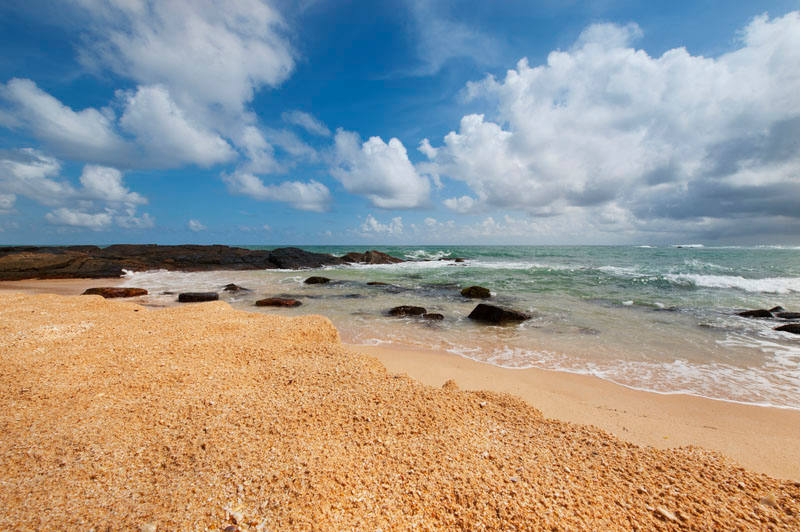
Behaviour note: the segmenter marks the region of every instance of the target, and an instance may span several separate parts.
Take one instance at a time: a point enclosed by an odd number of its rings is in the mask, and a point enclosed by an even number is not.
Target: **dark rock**
[[[268,252],[269,256],[269,261],[274,268],[287,269],[303,269],[318,268],[324,266],[329,266],[342,265],[347,263],[343,259],[327,254],[308,252],[298,248],[279,248]]]
[[[781,306],[776,306],[768,310],[773,313],[779,312],[783,312],[785,309]]]
[[[738,316],[752,318],[771,318],[773,317],[772,313],[768,310],[764,309],[757,309],[755,310],[750,310],[738,313],[737,314]]]
[[[423,319],[434,321],[439,321],[444,319],[443,315],[439,313],[425,313],[421,315]]]
[[[416,306],[411,306],[406,305],[402,306],[395,307],[389,310],[389,315],[394,316],[398,316],[421,315],[426,314],[426,309],[422,307]]]
[[[461,263],[466,262],[466,260],[462,258],[456,258],[452,260],[456,263]]]
[[[90,288],[84,291],[82,295],[99,295],[105,298],[122,298],[143,296],[149,294],[146,289],[139,288],[117,287],[97,287],[93,288]]]
[[[800,319],[800,312],[778,312],[775,316],[782,319]]]
[[[437,260],[442,261],[448,261],[457,263],[461,263],[465,262],[465,258],[455,257],[443,257]]]
[[[214,301],[219,299],[218,293],[214,292],[191,292],[187,293],[183,293],[179,294],[178,301],[184,303],[199,302]]]
[[[791,323],[793,324],[788,324],[773,328],[774,330],[784,332],[800,335],[800,323]]]
[[[287,308],[300,306],[302,303],[298,300],[287,298],[267,298],[256,301],[255,306],[288,307]]]
[[[350,263],[379,264],[392,264],[406,262],[402,259],[400,259],[376,250],[372,250],[364,253],[352,252],[348,253],[341,258]]]
[[[225,285],[226,286],[222,289],[227,292],[251,291],[252,290],[237,285],[232,283],[229,284]]]
[[[521,312],[513,310],[485,304],[478,304],[469,315],[468,318],[479,321],[494,323],[516,322],[528,320],[531,316]]]
[[[367,282],[366,284],[370,286],[389,286],[389,283],[381,282],[376,282],[372,281],[374,282]]]
[[[461,295],[468,298],[487,298],[491,297],[490,291],[486,288],[478,286],[471,286],[461,290]]]
[[[317,276],[313,276],[308,278],[303,282],[306,284],[326,284],[330,282],[332,280],[329,278]]]

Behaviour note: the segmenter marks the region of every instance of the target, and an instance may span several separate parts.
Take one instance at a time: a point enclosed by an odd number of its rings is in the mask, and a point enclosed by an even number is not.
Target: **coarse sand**
[[[27,295],[2,292],[0,302],[0,530],[160,530],[370,530],[800,530],[800,484],[749,472],[721,454],[695,447],[662,450],[626,443],[599,429],[547,419],[523,401],[508,394],[462,391],[450,381],[440,389],[423,385],[407,377],[389,374],[377,359],[345,350],[333,325],[323,317],[284,318],[235,310],[220,301],[147,312],[135,303],[105,300],[98,296]]]

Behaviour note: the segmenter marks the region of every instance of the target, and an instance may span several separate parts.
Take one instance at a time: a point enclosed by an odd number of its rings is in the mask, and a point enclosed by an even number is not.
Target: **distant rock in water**
[[[768,310],[773,313],[782,312],[785,310],[782,306],[776,306]]]
[[[791,323],[793,324],[788,324],[773,328],[774,330],[784,332],[800,335],[800,323]]]
[[[256,301],[255,306],[262,306],[281,307],[288,308],[297,307],[303,304],[299,301],[294,299],[286,298],[267,298]]]
[[[105,298],[123,298],[143,296],[148,294],[148,290],[141,288],[117,287],[97,287],[93,288],[90,288],[84,291],[82,295],[99,295]]]
[[[800,312],[778,312],[775,316],[782,319],[800,319]]]
[[[232,283],[229,284],[225,285],[226,286],[222,289],[227,292],[251,291],[252,290],[237,285]]]
[[[308,278],[303,282],[306,284],[326,284],[330,282],[332,280],[329,278],[318,276],[313,276]]]
[[[382,252],[376,250],[372,250],[364,253],[352,252],[348,253],[341,258],[347,262],[353,263],[374,264],[393,264],[405,262],[405,260],[397,258]]]
[[[772,312],[768,310],[764,309],[755,309],[737,313],[738,316],[750,318],[773,318]]]
[[[438,313],[424,313],[423,315],[422,313],[422,318],[427,320],[434,321],[439,321],[444,320],[444,316],[442,314]]]
[[[374,281],[370,282],[365,283],[370,286],[389,286],[389,283],[383,282],[379,282]]]
[[[426,309],[422,307],[416,306],[403,305],[395,307],[389,310],[389,315],[394,316],[399,316],[422,315],[427,313]]]
[[[471,286],[461,290],[461,295],[467,298],[490,298],[491,294],[489,289],[479,286]]]
[[[519,322],[531,319],[531,316],[522,312],[486,304],[478,304],[469,315],[468,318],[479,321],[499,324],[509,322]]]
[[[178,301],[182,303],[204,302],[211,301],[215,301],[219,299],[218,293],[214,292],[189,292],[179,294]]]

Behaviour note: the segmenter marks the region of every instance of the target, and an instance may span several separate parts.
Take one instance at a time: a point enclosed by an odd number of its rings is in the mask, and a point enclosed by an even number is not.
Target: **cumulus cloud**
[[[378,221],[375,217],[370,214],[369,213],[360,227],[362,235],[373,235],[377,234],[396,235],[403,233],[403,224],[402,217],[393,217],[390,222],[385,224]]]
[[[45,215],[45,219],[50,223],[55,225],[79,228],[87,228],[92,230],[99,231],[107,228],[112,224],[113,218],[111,214],[107,212],[95,213],[94,214],[75,209],[65,208],[59,208]]]
[[[0,194],[0,214],[7,214],[13,210],[16,200],[16,195],[12,194]]]
[[[445,135],[443,144],[436,149],[424,140],[419,149],[432,161],[424,167],[427,171],[465,182],[476,196],[446,199],[445,206],[460,212],[488,209],[516,209],[540,216],[554,216],[573,206],[595,214],[611,203],[633,218],[687,220],[752,216],[800,216],[800,104],[800,14],[795,12],[776,19],[758,16],[743,30],[738,48],[717,58],[694,57],[681,47],[654,58],[631,44],[642,32],[637,26],[597,25],[589,27],[570,50],[550,53],[546,64],[532,67],[523,59],[500,80],[490,77],[467,86],[468,96],[493,99],[497,104],[497,123],[477,113],[463,117],[458,130]]]
[[[92,165],[88,165],[84,167],[80,180],[83,187],[82,195],[89,199],[95,199],[110,202],[114,202],[132,204],[140,204],[147,203],[146,199],[138,193],[130,191],[123,183],[123,177],[122,172],[114,168]]]
[[[75,189],[68,183],[54,179],[59,176],[61,169],[61,162],[34,149],[26,148],[25,149],[0,151],[0,191],[27,197],[46,205],[56,205],[66,198],[74,197]]]
[[[302,127],[303,129],[312,134],[325,137],[330,137],[332,133],[326,125],[308,113],[296,110],[282,113],[282,118],[285,122]]]
[[[387,144],[380,137],[374,136],[362,144],[358,134],[340,129],[335,134],[335,163],[330,173],[344,185],[345,189],[352,193],[366,196],[376,207],[390,209],[422,207],[428,203],[430,192],[430,182],[427,177],[420,175],[409,159],[405,147],[398,139],[392,137]]]
[[[296,209],[315,212],[323,212],[328,210],[331,202],[331,195],[329,189],[324,185],[314,180],[307,182],[288,181],[275,185],[265,185],[262,179],[250,173],[237,172],[232,174],[224,174],[223,179],[232,193],[246,196],[263,201],[275,201],[288,203]]]
[[[199,221],[195,219],[190,219],[187,224],[188,229],[193,232],[199,232],[206,231],[207,227]]]

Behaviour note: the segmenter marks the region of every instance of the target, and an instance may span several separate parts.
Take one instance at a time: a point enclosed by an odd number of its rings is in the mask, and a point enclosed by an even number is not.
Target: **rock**
[[[306,284],[326,284],[330,282],[332,280],[329,278],[317,276],[313,276],[308,278],[303,282]]]
[[[489,289],[483,287],[477,286],[471,286],[465,288],[460,291],[461,295],[467,298],[488,298],[492,296]]]
[[[444,320],[444,316],[442,314],[436,313],[425,313],[421,315],[423,319],[434,321],[439,321]]]
[[[458,263],[463,263],[467,261],[463,258],[455,258],[454,257],[453,262]]]
[[[777,331],[791,333],[800,335],[800,323],[792,323],[773,328]]]
[[[184,303],[200,302],[215,301],[219,299],[218,293],[214,292],[191,292],[187,293],[183,293],[179,294],[178,301]]]
[[[279,298],[267,298],[256,301],[255,305],[258,306],[284,307],[285,308],[297,307],[303,304],[299,301],[294,299],[286,298]]]
[[[400,316],[421,315],[426,314],[426,309],[422,307],[416,306],[412,306],[405,305],[401,306],[395,307],[389,310],[389,315],[394,316]]]
[[[656,508],[655,512],[657,515],[665,520],[674,522],[677,521],[677,517],[671,512],[663,507],[660,506]]]
[[[252,291],[248,289],[237,285],[232,283],[228,284],[224,286],[223,290],[227,292]]]
[[[777,499],[776,498],[774,494],[770,493],[768,493],[761,498],[760,501],[763,504],[774,508],[778,507]]]
[[[450,379],[451,380],[448,380],[443,384],[442,389],[446,390],[451,391],[459,390],[460,389],[456,382],[454,380]]]
[[[784,311],[785,309],[781,306],[776,306],[768,310],[773,313],[780,312]]]
[[[742,312],[737,313],[738,316],[752,318],[771,318],[773,317],[772,313],[768,310],[764,309],[757,309],[755,310],[750,310]]]
[[[479,321],[499,324],[509,322],[516,322],[528,320],[531,316],[521,312],[513,310],[485,304],[478,304],[469,315],[468,318]]]
[[[94,288],[90,288],[84,291],[82,295],[99,295],[105,298],[117,298],[136,297],[146,295],[148,294],[148,290],[140,288],[118,287],[96,287]]]
[[[383,282],[378,282],[372,281],[374,282],[367,282],[366,284],[370,286],[389,286],[389,283]]]
[[[775,316],[782,319],[800,319],[800,312],[778,312]]]
[[[341,258],[347,262],[353,263],[376,264],[392,264],[406,262],[402,259],[400,259],[376,250],[372,250],[364,253],[350,252]]]

